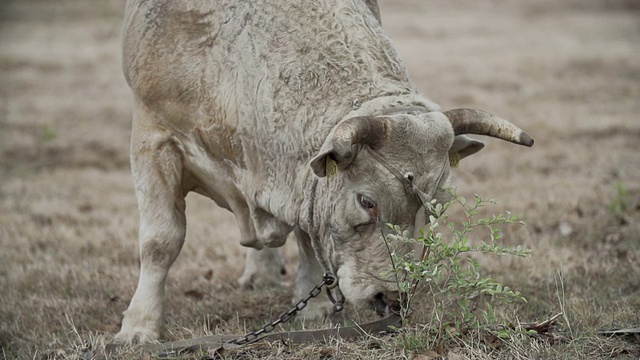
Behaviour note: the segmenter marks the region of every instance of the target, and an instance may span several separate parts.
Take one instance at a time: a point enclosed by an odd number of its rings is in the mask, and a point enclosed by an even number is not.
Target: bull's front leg
[[[250,223],[245,220],[243,223],[254,231],[256,238],[256,242],[265,247],[259,250],[253,248],[247,249],[245,260],[245,266],[243,274],[238,281],[242,288],[253,288],[259,286],[280,285],[281,275],[286,272],[282,255],[278,248],[284,245],[292,227],[280,221],[270,214],[254,205],[250,205],[250,209],[251,219]],[[241,230],[241,234],[243,225],[239,223]]]
[[[246,252],[244,272],[238,280],[241,287],[245,289],[249,289],[258,287],[280,285],[281,279],[281,275],[286,272],[282,255],[279,249],[275,248],[264,248],[260,250],[252,248],[248,248]]]
[[[294,303],[309,295],[309,292],[322,281],[324,275],[324,271],[319,263],[316,259],[309,236],[298,227],[294,232],[297,241],[299,256],[299,264],[297,274],[293,301]],[[299,319],[303,321],[323,321],[329,318],[334,312],[334,308],[332,303],[328,299],[323,292],[317,297],[309,301],[308,305],[299,315]]]
[[[163,305],[165,289],[165,283],[169,269],[178,255],[184,242],[186,226],[184,193],[182,187],[183,161],[176,143],[168,133],[146,129],[143,133],[135,128],[132,138],[132,169],[140,217],[139,233],[140,271],[138,285],[128,308],[125,312],[120,332],[114,337],[117,342],[144,342],[159,339],[163,321]]]

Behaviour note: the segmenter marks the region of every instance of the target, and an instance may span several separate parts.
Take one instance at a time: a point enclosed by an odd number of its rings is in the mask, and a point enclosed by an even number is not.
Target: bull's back
[[[190,1],[182,0],[130,0],[127,7],[123,60],[125,75],[138,100],[162,114],[153,121],[164,121],[163,125],[183,134],[205,152],[229,160],[252,173],[277,174],[277,168],[288,169],[299,166],[317,151],[331,128],[350,111],[355,100],[364,100],[387,94],[408,93],[412,91],[404,66],[374,15],[362,0],[328,0],[313,2],[287,1],[231,0]],[[199,144],[192,141],[193,129],[197,129]]]
[[[223,75],[234,76],[230,73],[207,71],[216,61],[215,57],[221,52],[215,48],[220,44],[216,30],[220,28],[224,19],[223,2],[213,1],[154,0],[149,1],[131,0],[127,4],[123,42],[123,70],[127,81],[138,99],[143,102],[155,106],[169,102],[176,104],[191,105],[200,104],[205,96],[212,95],[204,93],[206,86],[216,85],[214,81],[219,81]]]

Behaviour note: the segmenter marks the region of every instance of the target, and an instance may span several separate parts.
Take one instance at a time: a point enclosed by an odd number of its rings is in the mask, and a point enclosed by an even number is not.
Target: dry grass
[[[480,334],[471,334],[436,347],[420,328],[409,329],[404,335],[354,342],[336,341],[323,345],[289,346],[267,343],[226,354],[229,358],[297,359],[330,357],[347,359],[408,358],[434,350],[451,358],[640,358],[638,341],[596,336],[597,329],[640,326],[640,122],[640,37],[637,1],[439,1],[406,0],[381,3],[384,25],[394,37],[418,87],[445,108],[472,106],[487,109],[514,120],[534,136],[537,146],[527,150],[488,139],[488,148],[456,170],[460,193],[496,198],[500,209],[510,209],[528,222],[526,228],[507,228],[507,242],[521,243],[534,250],[531,260],[481,259],[486,273],[522,291],[530,302],[501,307],[500,314],[514,322],[543,320],[560,311],[565,314],[557,329],[565,341],[548,341],[520,335],[491,348]],[[137,212],[128,163],[130,96],[121,74],[119,42],[123,1],[13,1],[0,3],[0,306],[0,359],[84,358],[97,353],[116,331],[137,281]],[[238,333],[264,322],[288,307],[295,268],[295,250],[289,243],[285,249],[289,272],[282,287],[251,292],[239,290],[233,280],[241,274],[243,255],[233,217],[201,197],[188,197],[188,240],[169,277],[165,339],[176,339],[215,333]],[[629,205],[621,212],[609,207],[616,197]],[[619,196],[616,183],[629,191]]]

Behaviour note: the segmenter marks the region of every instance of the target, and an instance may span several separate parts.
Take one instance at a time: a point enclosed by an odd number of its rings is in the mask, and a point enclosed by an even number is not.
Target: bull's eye
[[[371,209],[375,208],[377,204],[374,200],[367,196],[363,195],[359,195],[358,198],[360,203],[363,208],[367,209]]]

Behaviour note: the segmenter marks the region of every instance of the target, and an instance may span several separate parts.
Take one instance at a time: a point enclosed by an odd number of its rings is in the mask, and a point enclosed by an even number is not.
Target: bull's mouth
[[[375,295],[372,301],[372,306],[376,313],[381,316],[388,316],[392,314],[400,315],[401,308],[401,304],[399,300],[393,299],[382,293],[377,293],[379,294]]]

